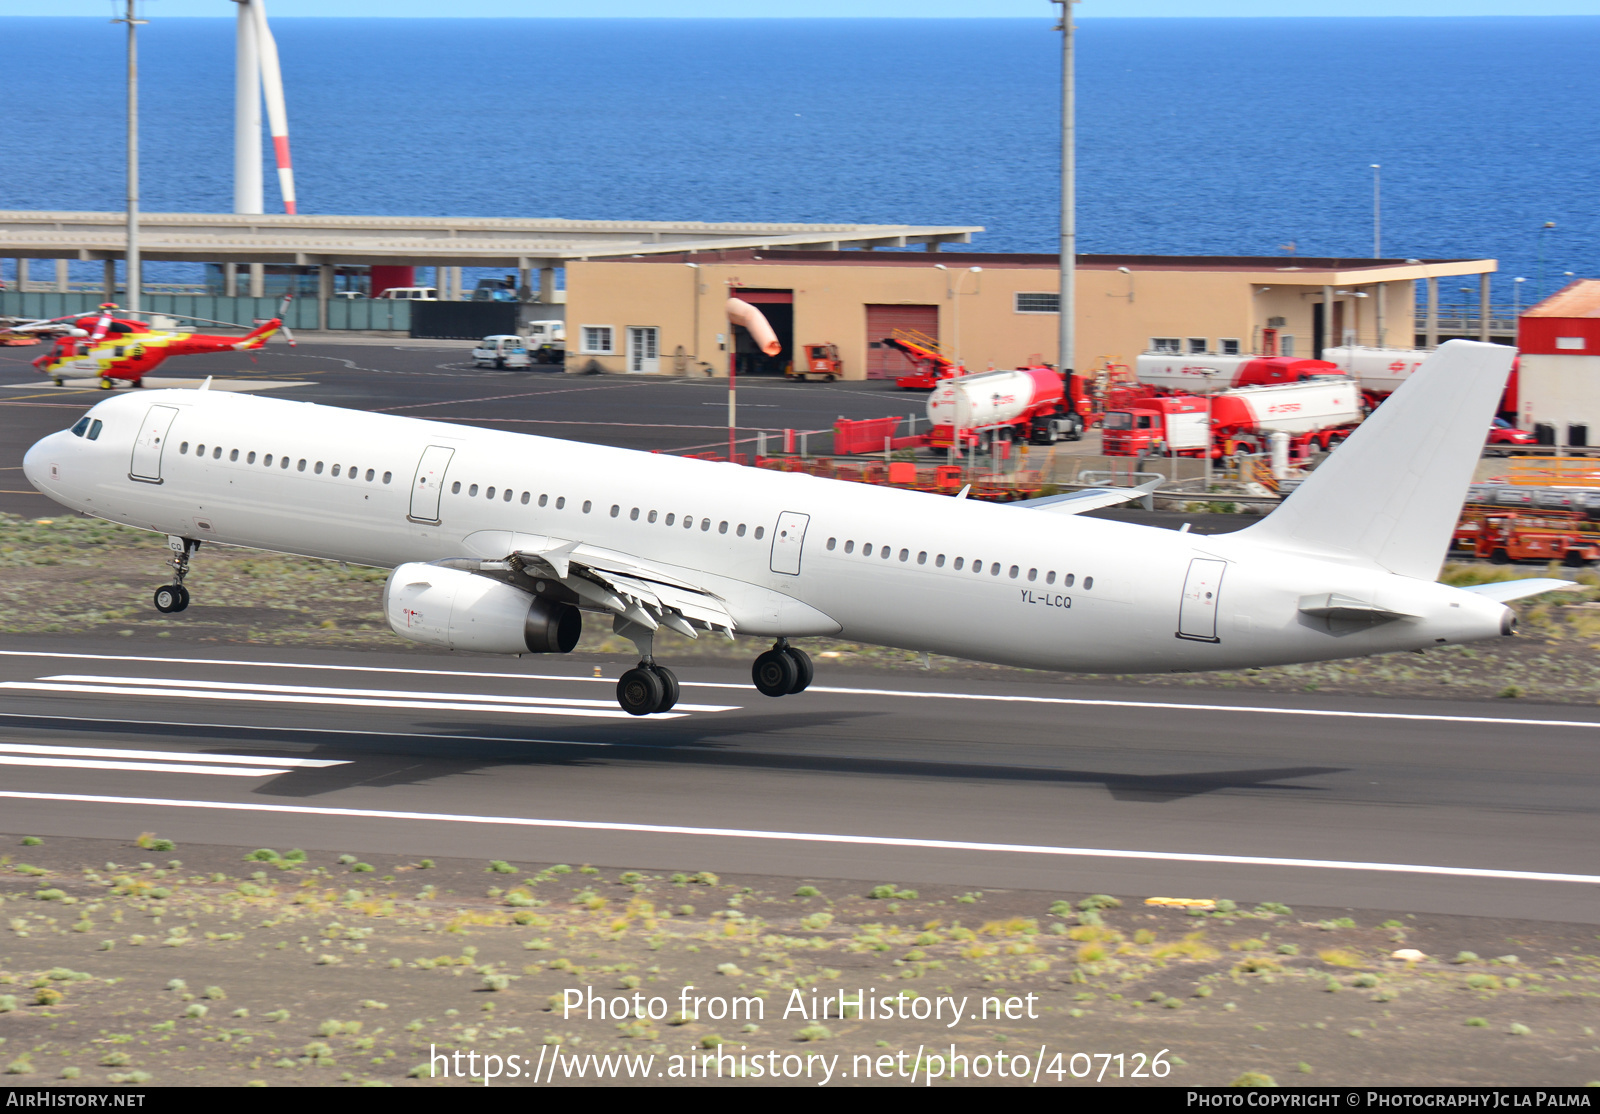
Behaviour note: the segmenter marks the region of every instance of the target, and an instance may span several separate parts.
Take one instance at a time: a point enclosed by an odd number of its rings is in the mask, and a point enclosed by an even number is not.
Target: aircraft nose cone
[[[23,470],[28,481],[38,490],[45,491],[45,481],[49,478],[50,464],[47,458],[50,453],[51,443],[60,434],[53,434],[35,443],[26,451],[23,461]]]

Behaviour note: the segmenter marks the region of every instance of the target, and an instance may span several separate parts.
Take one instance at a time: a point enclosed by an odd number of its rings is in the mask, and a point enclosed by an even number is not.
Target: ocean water
[[[273,22],[283,64],[301,212],[985,225],[975,250],[1055,251],[1058,207],[1059,39],[1047,20],[279,20]],[[1383,253],[1394,257],[1497,257],[1503,264],[1495,301],[1510,301],[1512,275],[1554,290],[1566,273],[1600,276],[1600,17],[1430,19],[1081,19],[1078,41],[1080,251],[1231,254],[1370,255],[1372,239],[1372,163],[1383,164]],[[14,51],[0,78],[8,141],[0,151],[0,208],[120,210],[123,196],[123,28],[95,19],[7,19],[0,30]],[[231,208],[232,20],[160,19],[141,29],[142,203],[148,211],[225,211]],[[183,281],[193,269],[152,263],[149,281]],[[268,158],[268,211],[278,206]]]

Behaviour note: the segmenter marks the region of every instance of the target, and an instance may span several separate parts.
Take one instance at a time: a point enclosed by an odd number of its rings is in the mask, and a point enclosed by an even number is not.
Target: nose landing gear
[[[174,556],[169,562],[175,573],[174,584],[159,587],[154,594],[154,605],[159,612],[166,614],[181,612],[187,608],[190,602],[190,593],[183,583],[187,575],[190,559],[200,548],[201,542],[170,535],[168,539],[169,548],[174,552]]]
[[[771,698],[800,693],[808,687],[814,676],[814,668],[810,657],[803,651],[788,644],[787,639],[779,638],[773,648],[757,656],[752,668],[752,679],[758,691]]]

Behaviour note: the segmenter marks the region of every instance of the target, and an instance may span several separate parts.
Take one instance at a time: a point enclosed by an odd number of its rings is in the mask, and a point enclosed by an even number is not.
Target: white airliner
[[[584,612],[607,617],[643,656],[618,682],[618,703],[639,716],[672,708],[679,683],[652,659],[653,633],[662,626],[689,636],[738,633],[777,640],[754,661],[755,687],[771,697],[801,692],[813,677],[810,660],[789,638],[827,636],[1035,669],[1121,673],[1228,669],[1422,649],[1512,633],[1510,601],[1568,583],[1544,578],[1458,589],[1434,582],[1514,353],[1508,347],[1450,341],[1271,516],[1237,533],[1209,536],[1079,517],[1076,512],[1128,498],[1128,490],[1001,505],[207,389],[142,391],[103,400],[71,428],[32,445],[23,464],[30,483],[59,503],[89,515],[169,535],[177,581],[154,593],[159,611],[183,611],[188,560],[205,541],[394,569],[384,589],[386,616],[398,635],[436,647],[505,654],[569,652],[578,640]]]

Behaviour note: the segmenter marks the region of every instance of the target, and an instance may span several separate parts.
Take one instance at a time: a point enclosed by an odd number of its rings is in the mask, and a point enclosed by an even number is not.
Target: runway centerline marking
[[[1067,706],[1170,710],[1184,712],[1210,712],[1423,722],[1480,724],[1494,726],[1600,729],[1600,720],[1592,721],[1326,709],[1283,708],[1114,699],[927,692],[908,690],[854,688],[812,685],[807,692],[846,695]],[[0,650],[0,657],[29,657],[76,660],[145,662],[149,663],[360,672],[431,676],[449,676],[531,681],[614,683],[616,679],[579,676],[510,673],[218,659],[177,658],[129,655],[103,655],[57,652]],[[750,686],[735,683],[680,681],[682,688],[746,689]]]
[[[31,792],[0,790],[0,799],[26,800],[337,817],[373,820],[402,820],[646,834],[943,850],[954,850],[1067,857],[1319,869],[1529,881],[1600,884],[1600,875],[1592,875],[1430,865],[1138,850],[997,843],[882,836],[697,827],[672,825],[341,808],[335,807]]]

